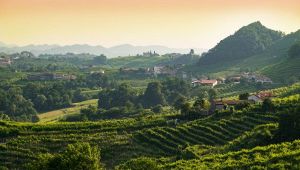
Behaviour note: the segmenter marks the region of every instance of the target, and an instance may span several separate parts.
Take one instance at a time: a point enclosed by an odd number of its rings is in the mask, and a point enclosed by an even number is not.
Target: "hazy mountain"
[[[93,46],[85,44],[79,44],[62,46],[58,45],[37,45],[17,46],[9,47],[5,44],[4,43],[0,43],[0,52],[12,53],[24,51],[29,51],[35,54],[35,55],[46,54],[55,54],[76,53],[74,54],[83,53],[88,53],[96,55],[103,54],[109,57],[127,56],[131,55],[142,54],[143,52],[154,51],[157,53],[161,54],[172,53],[187,53],[191,50],[190,49],[186,49],[170,48],[163,46],[156,46],[158,45],[150,46],[135,46],[127,44],[126,44],[115,46],[108,48],[101,46]],[[195,49],[196,53],[200,54],[206,50],[203,49]]]
[[[7,45],[5,43],[1,42],[0,43],[0,47],[5,47]]]
[[[220,66],[218,65],[226,66],[231,65],[239,61],[260,53],[261,53],[274,44],[275,42],[283,37],[283,33],[269,29],[264,26],[259,22],[255,22],[243,27],[233,34],[219,42],[217,45],[200,58],[199,62],[199,66],[215,65]]]

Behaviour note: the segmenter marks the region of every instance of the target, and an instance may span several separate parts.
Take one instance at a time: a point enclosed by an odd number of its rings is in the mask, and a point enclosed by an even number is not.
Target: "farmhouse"
[[[241,80],[241,77],[239,76],[236,76],[228,78],[228,80],[236,84],[239,84]]]
[[[217,78],[218,84],[224,84],[226,80],[226,79],[222,77],[218,77],[220,78]]]
[[[12,62],[10,58],[8,58],[0,57],[0,67],[3,67],[11,65]]]
[[[177,72],[177,70],[178,69],[167,66],[155,66],[151,68],[150,67],[150,71],[149,69],[150,73],[152,73],[154,76],[161,75],[175,76]]]
[[[260,83],[265,84],[263,83],[268,83],[272,84],[273,83],[271,79],[265,76],[260,76],[256,77],[255,81],[256,83]]]
[[[213,101],[213,103],[216,111],[217,110],[226,110],[231,107],[233,107],[240,103],[242,101],[236,100],[221,100],[223,99],[219,100]]]
[[[213,87],[217,85],[218,83],[218,81],[214,79],[215,80],[208,80],[200,79],[202,80],[198,80],[192,81],[192,84],[194,87],[198,85],[207,86]]]
[[[242,74],[243,78],[244,78],[248,80],[248,82],[249,82],[263,83],[261,84],[267,83],[272,84],[273,82],[270,78],[266,76],[253,73],[244,73]]]
[[[259,103],[268,98],[274,97],[273,96],[271,92],[261,92],[259,93],[254,95],[250,95],[248,98],[248,100],[253,102],[255,103]]]

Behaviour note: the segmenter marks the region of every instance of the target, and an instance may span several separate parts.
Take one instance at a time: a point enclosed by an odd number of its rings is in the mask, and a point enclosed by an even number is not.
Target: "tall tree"
[[[143,97],[143,102],[146,107],[152,107],[160,104],[161,105],[165,105],[166,102],[164,96],[161,91],[162,85],[158,82],[153,82],[149,83]]]
[[[217,96],[217,91],[214,89],[210,89],[208,92],[208,93],[210,100],[212,100],[216,98]]]
[[[262,106],[262,110],[265,112],[270,112],[274,111],[275,108],[274,104],[271,99],[267,98],[263,101]]]
[[[250,93],[244,93],[239,95],[239,100],[248,100],[249,94]]]
[[[107,57],[104,55],[102,54],[99,56],[94,57],[94,63],[97,64],[101,64],[105,65],[107,62]]]

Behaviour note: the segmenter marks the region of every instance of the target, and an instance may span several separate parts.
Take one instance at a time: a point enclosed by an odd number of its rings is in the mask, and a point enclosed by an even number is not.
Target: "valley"
[[[3,50],[0,55],[0,169],[120,169],[144,170],[173,169],[299,169],[300,151],[300,82],[300,31],[288,34],[269,29],[257,21],[241,28],[208,51],[198,55],[193,48],[184,53],[169,52],[158,54],[154,47],[133,55],[111,58],[103,54],[77,53],[68,52],[61,54],[52,52],[40,54],[31,51],[11,52]]]

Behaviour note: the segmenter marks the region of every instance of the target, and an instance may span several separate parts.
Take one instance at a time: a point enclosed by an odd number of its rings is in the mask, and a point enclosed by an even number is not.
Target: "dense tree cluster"
[[[190,96],[191,87],[190,83],[187,82],[183,80],[176,78],[168,78],[162,82],[162,92],[165,97],[167,102],[171,105],[181,96],[185,96],[188,97]]]
[[[279,126],[279,131],[281,139],[282,140],[292,140],[296,139],[300,137],[299,130],[300,132],[300,106],[282,112],[280,117]]]
[[[103,65],[107,64],[107,57],[105,55],[101,54],[100,56],[97,56],[93,58],[94,64],[103,64]]]
[[[67,88],[71,89],[84,88],[92,88],[90,89],[96,88],[100,88],[98,87],[104,88],[108,87],[113,88],[116,86],[116,83],[112,77],[108,77],[107,75],[97,72],[93,73],[91,73],[86,75],[82,75],[78,76],[76,80],[67,81],[63,82]]]
[[[86,143],[78,143],[74,144],[69,144],[64,152],[57,154],[51,155],[53,154],[43,154],[38,157],[38,160],[34,161],[26,166],[26,169],[33,170],[47,169],[60,170],[98,170],[102,169],[102,165],[100,163],[100,150],[96,147],[90,146],[90,144]]]
[[[134,89],[127,84],[123,84],[119,85],[116,89],[111,89],[111,88],[104,90],[99,93],[99,101],[98,108],[109,109],[115,107],[120,107],[132,104],[136,106],[141,105],[145,108],[150,108],[154,107],[158,105],[162,105],[162,106],[167,104],[171,105],[181,96],[189,96],[190,85],[186,82],[182,80],[176,79],[168,79],[162,82],[152,82],[148,83],[147,87],[144,93],[140,94]]]
[[[111,89],[107,89],[100,92],[99,95],[98,107],[101,108],[108,109],[113,107],[117,107],[124,106],[129,103],[136,103],[138,97],[135,90],[127,84],[122,84],[113,90]]]
[[[14,120],[27,121],[38,121],[38,119],[36,115],[37,113],[34,107],[32,102],[24,97],[22,94],[22,89],[18,87],[11,87],[13,88],[9,88],[7,92],[3,90],[0,89],[0,111],[4,112],[7,115]],[[8,117],[4,115],[0,116],[6,119],[8,119]]]
[[[162,85],[158,82],[153,82],[149,83],[145,92],[143,96],[142,95],[142,99],[144,106],[148,108],[151,107],[158,105],[165,105],[166,103],[164,95],[162,93]]]
[[[57,83],[59,82],[51,84],[37,83],[28,83],[23,89],[23,93],[24,97],[31,100],[38,111],[42,111],[60,108],[66,107],[71,105],[72,101],[72,94],[70,90],[66,88],[66,86],[62,83]]]
[[[251,95],[248,93],[243,93],[239,95],[239,100],[248,100],[248,97]]]

